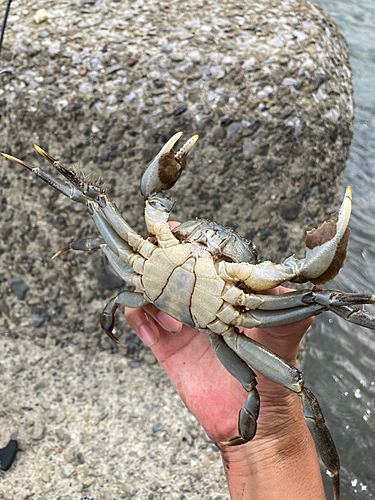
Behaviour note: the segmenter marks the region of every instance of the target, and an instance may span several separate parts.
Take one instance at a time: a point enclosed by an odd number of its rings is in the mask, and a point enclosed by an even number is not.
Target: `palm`
[[[174,335],[169,332],[162,331],[160,340],[152,349],[155,355],[167,373],[181,398],[189,409],[200,422],[209,436],[216,442],[228,439],[237,433],[237,422],[238,412],[243,403],[245,393],[240,385],[223,367],[211,348],[208,336],[184,325],[181,331]]]
[[[237,425],[238,413],[247,396],[239,382],[228,373],[213,352],[207,335],[183,325],[179,333],[173,334],[158,326],[160,340],[152,347],[152,351],[167,373],[178,393],[188,408],[200,422],[211,439],[218,443],[237,435]],[[258,375],[258,389],[261,400],[261,408],[256,439],[264,437],[277,425],[284,426],[282,415],[283,410],[296,395]],[[246,334],[272,350],[294,365],[299,342],[312,320],[308,319],[281,328],[244,330]],[[127,310],[126,316],[129,323],[137,331],[134,318],[142,316],[142,310]],[[147,305],[147,313],[154,317],[155,306]],[[283,293],[288,290],[280,287],[268,293]],[[275,418],[275,412],[281,417]]]

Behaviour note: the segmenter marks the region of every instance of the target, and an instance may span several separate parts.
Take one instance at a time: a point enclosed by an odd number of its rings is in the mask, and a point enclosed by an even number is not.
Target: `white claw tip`
[[[352,199],[352,190],[350,186],[347,186],[345,194],[345,197],[348,197],[351,201]]]

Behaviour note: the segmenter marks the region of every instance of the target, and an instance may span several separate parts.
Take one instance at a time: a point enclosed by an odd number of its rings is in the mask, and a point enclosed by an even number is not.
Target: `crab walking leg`
[[[52,258],[53,259],[70,250],[89,251],[101,249],[103,245],[107,245],[106,244],[103,238],[95,237],[90,238],[85,238],[73,241],[67,246],[63,248],[54,254]]]
[[[353,306],[335,306],[330,308],[330,310],[342,318],[343,318],[349,322],[375,330],[375,316],[364,310],[357,308]]]
[[[228,297],[224,295],[225,300],[234,305],[247,307],[252,310],[254,309],[269,310],[278,310],[287,309],[314,304],[326,305],[329,309],[333,306],[349,306],[375,303],[375,295],[364,293],[349,293],[333,290],[302,290],[290,292],[284,294],[276,295],[248,294],[237,288],[237,289],[228,290]]]
[[[57,161],[46,152],[38,146],[34,145],[37,151],[46,159],[63,175],[67,178],[69,182],[62,180],[57,177],[12,156],[2,153],[1,154],[9,160],[19,164],[31,171],[36,175],[61,193],[74,201],[87,205],[91,214],[93,204],[96,203],[97,213],[100,207],[109,207],[111,216],[113,220],[121,222],[122,236],[122,242],[127,241],[132,234],[132,243],[137,243],[132,246],[137,247],[143,240],[126,222],[120,214],[116,206],[112,202],[101,187],[91,183]],[[105,219],[105,213],[100,216]]]
[[[73,241],[66,247],[57,252],[52,258],[53,259],[70,249],[75,250],[83,251],[102,250],[108,259],[111,266],[116,273],[121,278],[127,283],[131,285],[137,286],[138,282],[136,279],[138,276],[133,270],[131,266],[123,262],[117,255],[113,253],[105,242],[103,238],[94,237],[92,238],[87,238]]]
[[[130,265],[122,261],[117,255],[112,252],[108,246],[104,246],[102,249],[103,253],[106,255],[111,266],[118,276],[122,279],[128,284],[137,287],[142,290],[141,284],[140,282],[141,278],[133,269]]]
[[[314,439],[315,444],[324,464],[332,478],[335,496],[335,500],[339,500],[339,470],[340,466],[337,451],[331,436],[326,426],[322,412],[318,403],[311,391],[305,388],[302,373],[296,368],[262,345],[231,328],[222,336],[225,342],[238,356],[255,370],[274,382],[283,386],[296,393],[301,397],[303,408],[304,416],[310,431]]]
[[[128,264],[137,272],[142,272],[145,259],[143,258],[148,258],[156,248],[154,244],[138,235],[134,232],[135,237],[131,241],[132,244],[128,244],[125,240],[123,240],[103,216],[99,206],[98,206],[96,202],[89,202],[87,207],[98,230],[112,252],[119,257],[124,262]],[[133,252],[134,247],[140,254]]]
[[[261,291],[278,286],[287,281],[296,281],[301,282],[310,281],[316,285],[320,285],[332,280],[336,276],[343,265],[346,257],[346,249],[350,231],[347,227],[350,218],[352,193],[351,188],[348,187],[339,212],[333,215],[317,229],[307,232],[306,243],[306,257],[301,259],[291,256],[280,264],[274,264],[268,260],[259,264],[220,262],[217,267],[219,276],[227,281],[242,282],[252,291]]]
[[[33,144],[38,153],[42,156],[53,165],[55,169],[65,177],[71,184],[85,195],[88,199],[97,201],[99,204],[101,200],[101,197],[106,197],[105,192],[102,186],[98,183],[94,183],[90,181],[88,177],[84,176],[84,174],[80,174],[76,173],[73,169],[67,167],[57,160],[56,160],[44,150],[35,144]]]
[[[319,314],[329,309],[327,307],[317,304],[310,304],[312,305],[288,309],[266,311],[258,310],[242,313],[230,323],[240,327],[251,328],[255,327],[262,328],[266,328],[280,326],[296,322]]]
[[[58,191],[72,200],[81,203],[86,204],[87,199],[83,193],[72,185],[63,180],[62,180],[55,176],[44,171],[38,167],[35,167],[25,162],[7,154],[1,153],[5,158],[22,166],[26,168],[32,172],[38,177],[54,188]]]
[[[229,373],[239,381],[248,395],[246,400],[239,413],[238,420],[238,428],[239,436],[233,437],[227,442],[223,442],[220,444],[231,446],[243,444],[251,440],[255,436],[257,425],[257,420],[259,412],[259,395],[256,387],[257,383],[255,374],[249,366],[230,348],[226,344],[221,337],[216,334],[212,333],[209,337],[213,350],[220,361]]]
[[[119,345],[123,345],[116,337],[112,332],[115,325],[115,314],[119,306],[122,306],[132,308],[137,308],[146,305],[149,301],[143,294],[131,291],[122,291],[108,302],[103,310],[101,315],[100,322],[102,329],[107,333],[109,337]]]
[[[62,174],[76,190],[80,191],[84,197],[84,201],[87,205],[91,202],[96,202],[98,207],[102,209],[103,214],[108,220],[115,230],[125,241],[129,242],[129,235],[133,235],[137,242],[140,237],[123,218],[117,207],[106,194],[102,186],[88,181],[85,177],[78,174],[55,159],[40,147],[34,144],[35,149],[56,168],[58,172]]]
[[[225,301],[234,306],[243,306],[249,308],[250,312],[239,313],[229,305],[225,306],[232,319],[223,317],[228,322],[250,328],[255,326],[262,327],[278,326],[319,314],[325,310],[329,310],[350,322],[375,330],[375,315],[353,306],[355,305],[375,303],[375,295],[363,293],[348,293],[332,290],[302,290],[279,295],[266,295],[246,293],[235,287],[228,287],[223,296]],[[226,312],[220,310],[219,317]]]

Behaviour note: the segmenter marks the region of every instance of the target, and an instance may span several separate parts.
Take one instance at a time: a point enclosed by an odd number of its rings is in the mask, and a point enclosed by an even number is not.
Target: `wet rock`
[[[13,293],[21,300],[24,300],[26,293],[29,289],[29,287],[22,278],[13,278],[8,281],[8,284]]]
[[[1,470],[6,471],[9,469],[13,462],[15,458],[18,449],[16,440],[10,440],[8,444],[4,448],[0,449],[0,466]]]

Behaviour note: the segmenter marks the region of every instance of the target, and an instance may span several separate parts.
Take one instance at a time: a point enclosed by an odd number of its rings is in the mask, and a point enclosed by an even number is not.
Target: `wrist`
[[[270,408],[264,408],[267,418],[259,416],[258,432],[252,441],[240,446],[232,447],[225,447],[222,451],[223,463],[232,500],[321,500],[325,500],[318,459],[312,438],[305,423],[300,402],[298,396],[290,393],[291,399],[286,408],[274,408],[271,413]]]

